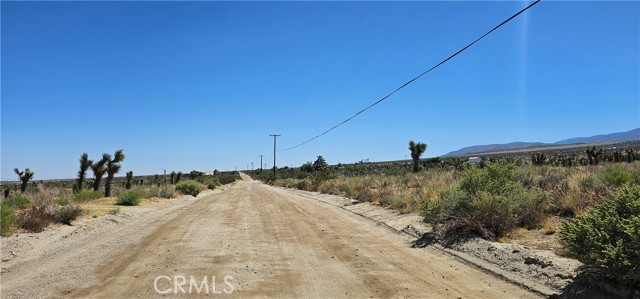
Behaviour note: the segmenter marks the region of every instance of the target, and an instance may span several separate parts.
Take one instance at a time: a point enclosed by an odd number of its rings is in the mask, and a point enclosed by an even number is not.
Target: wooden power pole
[[[260,159],[261,159],[260,162],[260,169],[262,172],[263,168],[263,155],[259,155]]]
[[[273,134],[271,135],[269,135],[274,137],[274,156],[273,176],[274,181],[276,178],[276,141],[277,137],[281,136],[282,135]]]

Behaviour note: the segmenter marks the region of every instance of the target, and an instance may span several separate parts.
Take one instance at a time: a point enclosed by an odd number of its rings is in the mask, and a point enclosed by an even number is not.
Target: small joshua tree
[[[107,178],[105,184],[105,197],[109,197],[111,194],[111,187],[114,176],[118,173],[121,168],[120,162],[122,162],[125,157],[121,149],[115,152],[113,159],[111,159],[111,156],[107,154],[108,160],[106,166]]]
[[[419,160],[421,155],[426,151],[427,145],[421,142],[415,143],[412,139],[409,143],[409,149],[411,152],[411,156],[413,160],[413,172],[418,172],[419,170]]]
[[[134,172],[130,171],[126,173],[126,179],[125,188],[130,190],[133,177],[133,173]]]
[[[170,174],[170,184],[173,184],[171,185],[175,184],[176,172],[174,171],[173,170]]]
[[[14,172],[18,175],[21,182],[21,192],[25,193],[29,179],[30,181],[34,174],[28,167],[24,171],[20,172],[18,168],[14,168]]]

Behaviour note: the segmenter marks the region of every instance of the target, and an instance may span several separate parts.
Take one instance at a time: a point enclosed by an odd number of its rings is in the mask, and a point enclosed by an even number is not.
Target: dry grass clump
[[[69,190],[57,188],[47,188],[41,185],[36,191],[24,193],[24,197],[28,198],[28,202],[22,205],[14,207],[15,216],[11,216],[9,221],[4,221],[4,225],[15,226],[29,231],[38,232],[43,230],[52,223],[60,223],[69,225],[82,213],[82,209],[78,206],[70,203],[71,193]],[[6,204],[9,204],[13,201],[7,201]]]

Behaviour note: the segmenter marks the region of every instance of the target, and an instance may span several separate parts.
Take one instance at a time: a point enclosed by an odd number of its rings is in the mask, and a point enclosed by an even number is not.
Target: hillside
[[[530,142],[515,142],[503,144],[476,145],[467,147],[454,151],[448,153],[444,155],[445,157],[450,156],[460,156],[494,152],[499,152],[517,150],[522,149],[552,147],[562,145],[593,143],[627,141],[640,140],[640,127],[629,131],[606,134],[596,135],[589,137],[578,137],[561,140],[554,143]]]

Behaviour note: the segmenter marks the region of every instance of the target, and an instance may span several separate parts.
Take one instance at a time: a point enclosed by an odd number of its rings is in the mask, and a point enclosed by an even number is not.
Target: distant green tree
[[[102,159],[96,162],[91,164],[91,168],[93,172],[94,176],[93,189],[94,191],[98,191],[100,186],[101,180],[103,176],[106,171],[105,165],[108,161],[110,159],[110,155],[105,153],[104,155],[103,153]]]
[[[174,171],[173,170],[170,174],[170,182],[171,184],[175,184],[175,182],[176,172]]]
[[[83,189],[84,181],[85,181],[86,173],[88,169],[92,165],[92,161],[88,159],[88,155],[87,153],[83,153],[79,161],[80,163],[80,168],[78,172],[78,177],[74,192],[75,191],[79,191]]]
[[[31,169],[27,168],[24,171],[20,172],[18,168],[14,168],[14,172],[18,175],[21,182],[21,192],[25,193],[29,180],[31,180],[35,173],[29,170]]]
[[[411,152],[411,156],[413,160],[413,172],[418,172],[419,170],[419,164],[420,156],[426,151],[427,145],[421,142],[415,143],[412,139],[409,143],[409,149]]]
[[[109,158],[106,165],[107,179],[105,183],[105,197],[109,197],[111,194],[111,187],[114,176],[118,173],[121,168],[120,162],[121,162],[125,159],[125,155],[123,154],[123,150],[120,149],[115,152],[113,160],[108,154]]]
[[[316,160],[313,164],[313,167],[314,171],[321,171],[327,168],[328,166],[328,165],[325,159],[320,155],[318,155]]]
[[[300,169],[305,172],[310,173],[312,173],[314,171],[314,167],[312,162],[307,162],[301,166]]]
[[[176,174],[176,178],[175,183],[177,184],[181,179],[183,174],[181,171]]]
[[[126,173],[126,179],[125,188],[130,190],[133,177],[133,173],[134,172],[130,171]]]

